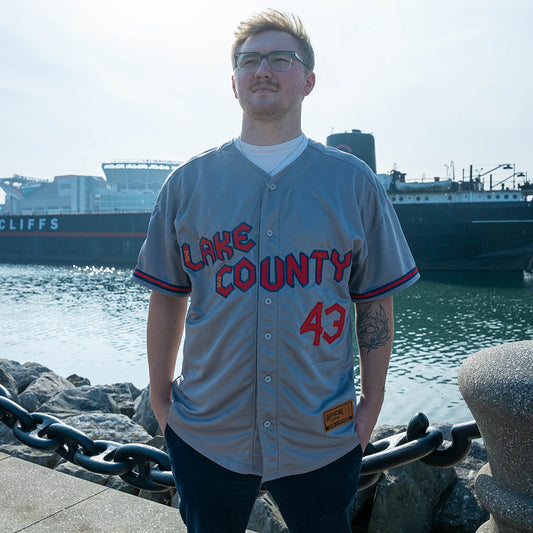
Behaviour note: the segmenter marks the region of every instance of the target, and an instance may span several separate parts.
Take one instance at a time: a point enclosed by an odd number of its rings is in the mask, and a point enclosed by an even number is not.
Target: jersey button
[[[271,426],[271,422],[268,420],[267,420],[263,422],[263,426],[266,428],[270,428]]]
[[[272,183],[273,184],[269,184],[268,187],[270,191],[274,191],[278,188],[277,187],[276,185]]]
[[[268,229],[267,231],[266,229],[266,234],[268,237],[272,237],[274,233],[272,229]]]
[[[266,375],[264,378],[264,382],[267,383],[271,383],[272,379],[273,378],[269,375]]]
[[[264,338],[268,341],[272,339],[272,334],[268,332],[266,334],[265,332]]]
[[[267,297],[264,301],[266,305],[270,306],[272,303],[272,299],[273,298]]]

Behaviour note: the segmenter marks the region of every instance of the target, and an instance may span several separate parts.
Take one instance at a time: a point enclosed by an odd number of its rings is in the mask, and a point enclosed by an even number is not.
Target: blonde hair
[[[231,48],[231,53],[232,65],[234,62],[234,55],[240,48],[248,38],[266,31],[278,31],[287,33],[297,40],[299,48],[298,52],[300,53],[303,60],[310,69],[314,70],[315,60],[314,53],[309,36],[306,31],[300,18],[293,14],[283,12],[270,8],[262,12],[254,14],[245,20],[241,21],[234,33],[235,39]]]

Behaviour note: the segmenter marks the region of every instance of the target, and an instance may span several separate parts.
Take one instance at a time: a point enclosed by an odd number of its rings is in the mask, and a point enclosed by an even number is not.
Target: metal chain
[[[0,421],[12,429],[14,436],[27,446],[44,451],[54,451],[67,460],[92,472],[109,476],[116,475],[134,487],[151,492],[162,492],[174,486],[168,455],[157,448],[141,444],[124,444],[103,440],[93,440],[82,432],[62,422],[54,416],[41,413],[31,413],[10,399],[9,391],[0,384]],[[369,487],[379,479],[383,471],[419,460],[428,465],[439,468],[451,467],[464,459],[469,453],[473,439],[482,438],[475,421],[453,425],[451,431],[452,441],[442,448],[444,438],[441,430],[430,426],[427,417],[422,413],[416,413],[410,420],[406,431],[368,444],[363,457],[359,490]]]

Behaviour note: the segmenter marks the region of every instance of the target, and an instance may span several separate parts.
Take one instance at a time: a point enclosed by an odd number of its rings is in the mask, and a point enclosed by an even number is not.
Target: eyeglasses
[[[295,51],[272,51],[266,54],[262,54],[257,52],[240,52],[234,54],[235,68],[244,71],[250,71],[257,70],[262,60],[266,58],[270,68],[274,71],[286,71],[290,69],[293,63],[293,58],[303,64],[308,70],[312,70],[298,55]]]

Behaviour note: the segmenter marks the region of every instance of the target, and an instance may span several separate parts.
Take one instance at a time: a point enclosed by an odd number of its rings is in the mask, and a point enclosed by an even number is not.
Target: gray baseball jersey
[[[351,301],[373,301],[392,295],[414,283],[419,276],[391,203],[369,168],[357,158],[311,140],[300,158],[272,177],[248,161],[231,142],[193,159],[174,171],[164,185],[155,207],[133,279],[150,288],[174,296],[191,296],[186,322],[182,372],[172,385],[173,402],[168,421],[172,429],[197,451],[232,471],[262,475],[264,481],[317,469],[341,457],[359,444],[354,425],[356,394],[354,385]]]

